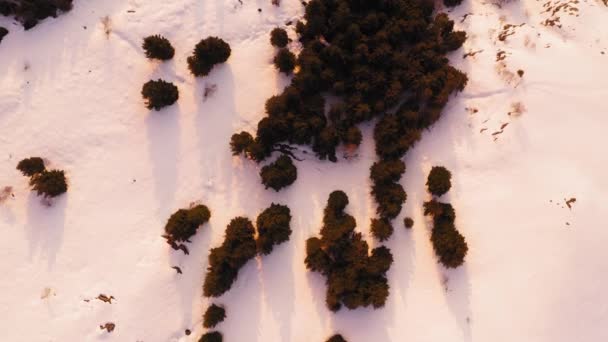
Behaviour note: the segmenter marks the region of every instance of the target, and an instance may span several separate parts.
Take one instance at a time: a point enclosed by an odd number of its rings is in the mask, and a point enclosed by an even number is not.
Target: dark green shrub
[[[277,192],[283,188],[294,183],[297,178],[297,169],[294,165],[291,158],[286,155],[281,155],[276,161],[262,168],[260,174],[262,181],[266,188],[271,188]]]
[[[189,69],[194,76],[205,76],[209,74],[215,64],[223,63],[231,56],[231,48],[225,41],[217,37],[209,37],[202,40],[195,46],[192,56],[187,58]]]
[[[246,152],[251,146],[254,142],[254,140],[250,133],[243,131],[232,135],[230,145],[231,150],[233,155],[238,155]]]
[[[287,32],[284,29],[280,28],[274,28],[271,32],[271,36],[270,41],[272,45],[276,47],[283,48],[288,44],[289,40]]]
[[[449,170],[442,166],[434,166],[431,170],[427,179],[427,183],[426,184],[429,192],[436,196],[440,196],[448,192],[451,187],[451,174]]]
[[[203,335],[202,336],[199,340],[199,342],[221,342],[223,341],[223,337],[221,333],[217,331],[211,331],[213,332],[208,332]]]
[[[225,319],[226,315],[224,307],[216,305],[217,304],[212,304],[206,311],[204,315],[203,322],[204,327],[209,329],[214,327]]]
[[[172,245],[177,242],[188,242],[191,237],[195,235],[199,227],[209,221],[211,214],[208,208],[204,205],[197,205],[188,209],[179,209],[169,218],[165,226],[165,233],[164,237],[167,239],[168,243]]]
[[[31,177],[30,182],[32,189],[36,191],[38,195],[43,196],[47,198],[53,198],[58,196],[66,192],[68,188],[65,175],[63,170],[52,170],[48,171],[44,170],[44,171],[35,174]]]
[[[141,94],[146,101],[146,108],[151,109],[159,110],[162,108],[174,104],[178,100],[179,96],[178,88],[173,84],[160,79],[156,80],[158,81],[151,80],[144,84]]]
[[[404,218],[404,225],[406,229],[411,229],[413,227],[414,223],[413,219],[409,217],[405,217],[407,218]]]
[[[443,0],[444,5],[447,7],[454,7],[460,5],[462,2],[462,0]]]
[[[401,211],[403,205],[407,199],[407,195],[400,183],[384,183],[386,184],[377,183],[372,186],[372,194],[378,206],[377,211],[381,218],[392,219],[398,216]]]
[[[288,241],[292,231],[290,226],[291,216],[289,207],[282,205],[272,203],[270,207],[264,210],[257,218],[256,224],[258,233],[258,236],[256,241],[258,252],[262,254],[267,255],[271,253],[275,245]]]
[[[337,335],[334,335],[325,341],[328,342],[348,342],[339,334],[335,334]]]
[[[5,27],[1,27],[0,25],[0,43],[3,39],[9,32]]]
[[[231,220],[227,227],[224,240],[221,246],[211,249],[209,257],[209,263],[203,287],[203,292],[206,297],[218,297],[228,291],[237,278],[239,269],[243,266],[256,255],[256,242],[254,238],[255,231],[253,225],[250,220],[244,217],[238,217]]]
[[[45,171],[45,167],[43,159],[39,157],[29,157],[31,158],[24,159],[19,162],[17,166],[17,170],[21,171],[24,176],[30,177],[42,172]]]
[[[375,184],[386,184],[391,183],[398,182],[405,171],[405,165],[403,161],[399,160],[380,160],[382,161],[375,162],[370,169],[370,177]]]
[[[380,241],[388,240],[392,234],[394,230],[390,222],[386,219],[375,219],[375,218],[371,220],[371,231],[374,237]]]
[[[145,38],[142,47],[144,50],[147,58],[151,59],[168,60],[173,58],[175,51],[169,40],[164,37],[160,35],[152,35]]]
[[[273,62],[276,68],[281,72],[286,74],[290,74],[294,70],[296,62],[296,58],[294,54],[286,48],[283,48],[278,51],[276,56],[274,57]]]
[[[336,191],[330,194],[324,213],[323,224],[320,234],[320,238],[315,237],[308,239],[306,244],[307,254],[305,261],[306,267],[312,271],[319,272],[326,277],[327,288],[326,297],[326,305],[331,311],[338,311],[343,305],[350,309],[371,306],[378,308],[384,305],[389,292],[388,282],[385,274],[392,263],[392,256],[387,247],[380,247],[373,250],[370,257],[369,252],[369,247],[360,234],[355,232],[356,222],[354,218],[343,211],[348,203],[348,197],[341,191]]]
[[[435,200],[424,203],[424,214],[429,215],[433,217],[433,227],[431,235],[431,240],[434,250],[440,261],[443,265],[449,268],[455,268],[459,266],[463,263],[468,251],[468,246],[463,236],[457,230],[455,226],[455,212],[452,206],[448,203],[442,203]]]

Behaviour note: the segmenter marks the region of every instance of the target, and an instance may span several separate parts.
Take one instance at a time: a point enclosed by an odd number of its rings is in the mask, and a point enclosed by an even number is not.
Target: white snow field
[[[136,341],[197,341],[202,333],[201,316],[210,302],[226,305],[228,318],[217,327],[227,341],[323,341],[337,331],[351,342],[411,341],[608,342],[608,206],[608,144],[608,8],[600,1],[569,2],[551,0],[549,13],[544,1],[524,0],[499,5],[468,0],[450,13],[458,28],[469,32],[464,47],[449,56],[470,78],[465,91],[452,97],[443,117],[406,156],[407,172],[401,180],[409,196],[400,216],[394,221],[395,233],[387,243],[396,258],[388,274],[391,293],[384,308],[331,312],[325,306],[325,278],[304,268],[305,240],[319,232],[323,208],[331,191],[342,188],[352,200],[347,209],[372,247],[378,244],[369,235],[369,221],[376,211],[370,192],[369,168],[375,159],[370,123],[364,126],[364,141],[356,157],[336,163],[318,161],[309,153],[298,165],[299,177],[292,186],[278,193],[262,188],[258,174],[260,165],[229,154],[229,136],[242,129],[253,131],[267,98],[278,93],[290,81],[273,69],[269,30],[303,14],[301,1],[285,0],[277,8],[269,0],[179,1],[110,0],[100,1],[76,0],[74,10],[26,31],[3,16],[0,23],[11,31],[0,44],[0,187],[11,186],[13,194],[0,203],[0,340],[9,342]],[[209,248],[220,244],[229,219],[242,214],[252,219],[273,202],[291,207],[293,235],[270,255],[248,262],[230,291],[213,302],[201,295]],[[470,249],[463,267],[448,271],[438,264],[430,243],[430,221],[422,216],[426,176],[432,165],[444,165],[452,171],[454,187],[443,199],[455,205],[458,229],[466,238]],[[19,160],[32,156],[45,157],[50,168],[66,169],[70,189],[48,208],[29,189],[27,181],[15,168]],[[171,249],[161,236],[165,222],[174,211],[196,201],[209,205],[213,216],[190,243],[190,256]],[[232,47],[231,58],[204,78],[193,78],[185,62],[197,41],[213,34],[225,39]],[[140,93],[143,83],[159,77],[177,84],[180,94],[179,102],[158,112],[146,110]],[[140,46],[145,35],[164,34],[176,48],[175,59],[164,63],[147,61]],[[402,227],[405,215],[416,220],[412,231]],[[106,321],[117,324],[113,333],[99,329]],[[115,297],[111,304],[95,299],[100,293]],[[216,84],[217,91],[204,99],[204,88]],[[560,16],[560,27],[541,24]],[[184,274],[178,275],[170,266],[180,266]],[[570,209],[564,202],[576,198]],[[482,51],[463,59],[464,53]]]

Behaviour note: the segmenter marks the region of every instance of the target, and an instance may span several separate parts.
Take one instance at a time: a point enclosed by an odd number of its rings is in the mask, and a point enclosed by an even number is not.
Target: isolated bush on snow
[[[190,242],[189,239],[196,234],[200,226],[209,221],[211,214],[209,209],[204,205],[200,204],[187,209],[179,209],[169,218],[165,226],[165,235],[163,235],[167,240],[168,243],[173,246],[178,242]]]
[[[426,185],[430,193],[436,196],[440,196],[448,192],[451,187],[451,174],[449,170],[442,166],[433,166],[428,176]]]
[[[205,278],[203,288],[203,292],[206,297],[216,297],[220,296],[230,289],[232,285],[237,279],[239,269],[255,256],[257,251],[254,236],[255,232],[252,222],[248,219],[244,217],[235,217],[228,225],[226,231],[224,240],[221,246],[211,249],[209,256],[209,264]]]
[[[405,228],[410,229],[413,227],[414,223],[413,219],[409,217],[405,217],[407,218],[404,218],[404,224]]]
[[[202,40],[195,46],[193,53],[187,60],[189,69],[194,76],[205,76],[209,74],[215,64],[223,63],[231,56],[231,48],[225,41],[217,37],[209,37]]]
[[[151,80],[144,84],[141,94],[146,101],[146,108],[151,109],[159,110],[162,108],[174,104],[178,100],[179,96],[178,88],[173,84],[160,79],[155,81]]]
[[[294,183],[297,178],[297,169],[294,165],[291,158],[286,155],[281,155],[276,161],[262,168],[260,174],[262,181],[266,188],[271,188],[277,192],[283,188]]]
[[[152,35],[145,38],[142,46],[148,59],[168,60],[173,58],[175,51],[169,40],[164,37],[160,35]]]
[[[276,56],[274,57],[273,62],[276,68],[281,72],[288,74],[294,70],[296,62],[296,58],[294,54],[286,48],[283,48],[278,51]]]
[[[36,174],[43,172],[45,169],[45,167],[43,159],[39,157],[31,157],[22,160],[18,163],[17,168],[25,176],[31,177]]]
[[[217,304],[212,304],[206,311],[204,315],[203,322],[203,326],[206,328],[212,328],[221,322],[226,318],[226,315],[224,307],[216,305]]]
[[[287,45],[289,41],[287,33],[284,29],[280,28],[274,28],[271,32],[271,36],[270,41],[272,45],[276,47],[283,48]]]
[[[213,332],[208,332],[203,335],[202,336],[199,340],[199,342],[221,342],[223,341],[223,337],[221,333],[217,331],[211,331]]]
[[[325,341],[328,342],[348,342],[339,334],[335,334],[337,335],[334,335]]]
[[[258,233],[258,236],[256,241],[258,252],[262,254],[267,255],[271,253],[275,245],[288,241],[292,231],[290,226],[291,216],[289,207],[282,205],[272,203],[270,207],[264,210],[257,218],[256,224]]]
[[[63,170],[53,170],[47,171],[45,170],[39,173],[35,173],[30,179],[30,184],[33,190],[37,192],[37,194],[43,196],[47,198],[53,198],[67,192],[68,186],[66,180],[65,174]]]
[[[433,217],[433,226],[431,236],[431,240],[434,250],[440,261],[443,265],[449,268],[456,268],[462,264],[468,251],[468,246],[463,236],[457,230],[455,226],[455,212],[453,207],[448,203],[442,203],[435,200],[424,203],[424,214]]]

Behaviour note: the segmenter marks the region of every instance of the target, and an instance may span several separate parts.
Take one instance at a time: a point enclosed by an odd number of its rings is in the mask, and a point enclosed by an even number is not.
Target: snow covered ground
[[[334,164],[309,157],[298,163],[299,177],[295,184],[280,193],[264,190],[258,175],[260,165],[230,155],[228,141],[233,132],[252,129],[263,113],[263,102],[289,82],[270,65],[274,51],[268,41],[271,28],[299,17],[304,10],[298,0],[283,0],[280,9],[263,0],[193,1],[75,1],[75,10],[25,32],[5,17],[0,22],[11,31],[0,45],[0,187],[11,186],[13,194],[0,205],[0,341],[196,341],[203,332],[200,316],[210,302],[200,294],[209,249],[220,244],[229,219],[241,214],[253,218],[272,202],[286,204],[292,209],[292,238],[268,256],[247,263],[234,287],[215,302],[226,305],[228,318],[218,326],[227,341],[321,341],[338,331],[350,341],[586,341],[608,341],[608,231],[605,224],[608,162],[606,130],[608,123],[608,32],[605,28],[608,9],[601,1],[588,0],[569,4],[579,11],[570,11],[563,0],[551,1],[549,14],[541,1],[515,1],[501,6],[467,0],[450,15],[469,37],[463,48],[450,55],[455,65],[470,76],[466,90],[451,100],[442,119],[406,157],[407,171],[402,181],[409,198],[395,224],[396,232],[387,243],[396,259],[388,274],[391,292],[384,309],[330,312],[325,308],[323,278],[304,269],[305,239],[319,232],[323,207],[331,190],[343,189],[352,201],[347,208],[372,246],[368,224],[376,209],[369,193],[369,168],[375,159],[370,122],[364,130],[364,141],[356,158]],[[426,174],[437,163],[452,169],[454,187],[446,197],[457,210],[457,227],[470,244],[465,265],[449,272],[437,264],[429,239],[430,224],[421,214]],[[70,189],[50,207],[43,206],[14,166],[28,156],[44,156],[52,167],[66,170]],[[196,200],[212,209],[211,221],[194,237],[189,256],[171,250],[160,235],[170,214]],[[231,44],[232,57],[207,77],[194,79],[187,70],[186,58],[197,41],[214,34]],[[159,112],[148,112],[139,93],[144,82],[160,77],[177,85],[181,94],[178,103]],[[163,33],[176,48],[176,58],[166,63],[148,62],[140,47],[143,36]],[[403,216],[412,216],[416,223],[410,232],[402,227]],[[116,297],[111,304],[95,299],[100,293]],[[98,327],[109,321],[117,325],[110,334]],[[218,90],[205,99],[204,89],[215,84]],[[561,27],[542,25],[560,16]],[[184,273],[178,276],[171,266],[180,266]],[[564,201],[577,198],[570,209]]]

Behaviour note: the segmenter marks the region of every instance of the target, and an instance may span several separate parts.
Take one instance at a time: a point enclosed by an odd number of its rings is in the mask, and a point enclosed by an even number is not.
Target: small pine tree
[[[211,331],[213,332],[208,332],[201,336],[201,339],[200,337],[199,342],[221,342],[223,341],[223,337],[221,333],[217,331]]]
[[[24,176],[30,177],[34,175],[45,171],[45,167],[43,159],[39,157],[29,157],[31,158],[24,159],[19,162],[17,166],[17,169],[22,172]]]
[[[212,304],[206,311],[204,315],[203,324],[204,327],[209,329],[214,327],[221,322],[226,318],[225,308],[221,306],[215,305],[217,304]]]
[[[48,171],[44,170],[43,172],[37,173],[32,176],[30,180],[30,184],[37,194],[43,196],[47,198],[53,198],[67,192],[68,186],[66,180],[65,174],[63,170],[52,170]]]
[[[386,219],[375,219],[375,218],[371,220],[371,231],[375,238],[382,242],[386,240],[391,236],[393,232],[393,228],[390,222]]]
[[[270,207],[264,210],[258,217],[256,222],[258,233],[258,237],[256,241],[258,252],[262,254],[267,255],[271,253],[275,245],[288,241],[292,231],[290,226],[291,216],[289,207],[282,205],[272,203]]]
[[[294,54],[286,48],[281,48],[278,52],[276,56],[274,57],[273,61],[276,68],[281,72],[286,74],[290,74],[294,70],[296,62],[296,58]]]
[[[144,50],[147,58],[151,59],[168,60],[172,59],[174,55],[175,51],[169,40],[164,37],[160,35],[152,35],[145,38],[142,47]]]
[[[188,209],[179,209],[170,217],[165,226],[165,234],[164,236],[170,245],[176,242],[188,242],[191,237],[195,235],[199,227],[209,221],[211,214],[209,209],[204,205],[198,205]]]
[[[451,187],[451,174],[449,170],[442,166],[434,166],[431,170],[428,177],[426,184],[429,192],[434,195],[439,197],[449,191]]]
[[[164,107],[172,105],[178,100],[179,96],[178,88],[173,84],[160,79],[156,80],[158,81],[151,80],[144,84],[141,94],[146,101],[146,108],[151,109],[159,110]]]
[[[289,40],[287,32],[284,29],[280,28],[274,28],[271,32],[271,37],[270,41],[272,45],[276,47],[283,48],[288,44]]]
[[[265,185],[266,189],[271,188],[277,192],[283,188],[294,183],[297,178],[297,169],[294,165],[291,158],[286,155],[282,155],[274,162],[265,166],[261,170],[260,175],[262,179],[262,183]]]
[[[339,334],[338,334],[333,335],[333,336],[326,340],[326,342],[347,342],[346,339]]]
[[[231,138],[230,147],[233,155],[238,155],[247,151],[254,142],[252,135],[248,132],[242,131],[243,132],[233,134]]]
[[[189,69],[194,76],[205,76],[209,74],[215,64],[223,63],[231,56],[231,48],[225,41],[217,37],[209,37],[202,40],[195,46],[193,53],[187,60]]]
[[[413,219],[409,217],[405,217],[407,218],[404,218],[404,225],[406,229],[411,229],[413,227],[414,223]]]

